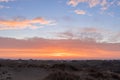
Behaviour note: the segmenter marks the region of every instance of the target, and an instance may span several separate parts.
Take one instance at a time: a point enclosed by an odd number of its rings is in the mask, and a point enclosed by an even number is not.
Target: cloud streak
[[[7,2],[14,1],[16,0],[0,0],[0,2]]]
[[[10,8],[11,7],[0,5],[0,9],[6,8]]]
[[[13,1],[16,1],[14,0],[0,0],[0,3],[5,3]],[[7,8],[7,9],[11,7],[8,6],[0,5],[0,9],[2,9]]]
[[[12,19],[6,20],[8,19],[1,19],[0,22],[0,30],[4,30],[15,29],[23,29],[28,28],[33,29],[42,27],[46,25],[50,25],[53,24],[53,21],[44,19],[43,17],[39,17],[32,19],[28,19],[17,17],[19,18]]]
[[[87,13],[83,10],[75,10],[74,12],[79,15],[85,15]]]

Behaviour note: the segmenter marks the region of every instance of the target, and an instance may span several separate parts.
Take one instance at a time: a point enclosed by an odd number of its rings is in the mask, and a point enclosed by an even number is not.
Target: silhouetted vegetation
[[[69,64],[61,63],[62,64],[57,63],[59,64],[54,64],[49,68],[51,69],[58,70],[67,71],[65,70],[70,71],[79,71],[79,69],[78,69],[74,66]]]
[[[80,77],[79,76],[68,72],[60,71],[56,71],[51,73],[43,80],[80,80]]]

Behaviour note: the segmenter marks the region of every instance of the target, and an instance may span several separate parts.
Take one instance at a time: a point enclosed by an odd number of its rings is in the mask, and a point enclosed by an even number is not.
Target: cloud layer
[[[120,43],[98,43],[94,41],[87,40],[71,39],[52,39],[36,38],[24,39],[18,40],[20,39],[6,38],[0,37],[0,58],[31,58],[48,59],[120,59]]]
[[[42,27],[46,25],[49,25],[53,23],[51,20],[47,20],[42,17],[38,17],[33,19],[27,19],[19,17],[14,19],[8,19],[10,20],[6,19],[8,20],[4,19],[1,19],[0,22],[0,30],[14,29],[20,29],[29,28],[33,29]]]

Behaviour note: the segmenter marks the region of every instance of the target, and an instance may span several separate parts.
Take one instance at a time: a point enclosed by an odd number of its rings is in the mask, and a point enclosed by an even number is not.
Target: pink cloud
[[[86,2],[88,0],[69,0],[67,4],[70,5],[74,6],[74,7],[78,5],[80,3]]]
[[[53,21],[49,20],[47,20],[41,17],[36,17],[38,18],[30,19],[23,19],[19,18],[8,20],[0,20],[0,30],[14,29],[22,29],[27,28],[27,27],[32,29],[41,27],[46,25],[50,25],[53,24]]]
[[[97,28],[91,27],[85,27],[87,28],[83,28],[82,27],[81,32],[90,32],[88,33],[93,32],[101,32],[102,30]]]

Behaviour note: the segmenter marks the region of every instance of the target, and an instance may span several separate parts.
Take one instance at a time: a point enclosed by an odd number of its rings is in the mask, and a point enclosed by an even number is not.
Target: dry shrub
[[[51,69],[55,69],[56,71],[56,69],[64,71],[68,70],[66,71],[78,71],[80,70],[76,68],[76,67],[69,64],[55,64],[51,66]]]
[[[79,76],[68,72],[60,71],[56,71],[51,73],[43,80],[80,80],[80,77]]]

